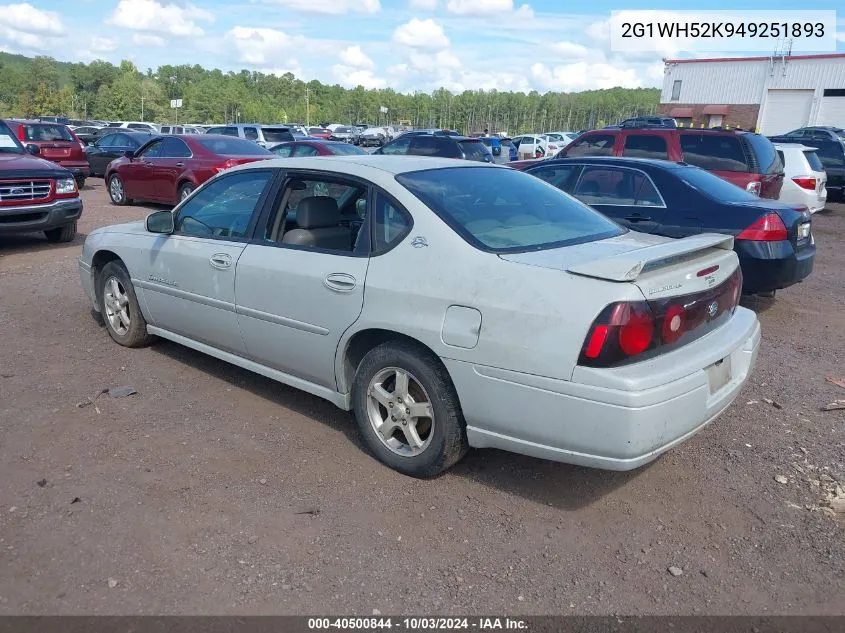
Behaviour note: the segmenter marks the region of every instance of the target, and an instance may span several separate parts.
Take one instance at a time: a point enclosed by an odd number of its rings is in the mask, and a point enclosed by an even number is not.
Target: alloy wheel
[[[370,381],[367,392],[367,412],[369,421],[380,441],[393,452],[404,457],[413,457],[425,451],[432,441],[435,422],[433,408],[428,394],[418,379],[408,371],[397,367],[388,367],[376,373]]]
[[[104,305],[107,321],[114,332],[123,337],[128,332],[131,322],[129,307],[129,297],[123,285],[119,279],[115,277],[110,277],[106,282],[104,286]]]

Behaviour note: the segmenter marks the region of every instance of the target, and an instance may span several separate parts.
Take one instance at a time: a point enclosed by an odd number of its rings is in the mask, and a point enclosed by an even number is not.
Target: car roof
[[[583,157],[573,157],[557,158],[538,161],[536,165],[571,164],[575,163],[588,164],[603,164],[622,167],[629,167],[641,169],[645,168],[670,169],[690,166],[686,163],[657,159],[641,158],[606,156],[585,156]]]
[[[471,161],[456,160],[449,158],[444,158],[409,155],[357,155],[310,157],[293,157],[264,160],[233,167],[227,173],[239,170],[257,169],[270,167],[290,169],[312,169],[342,173],[350,166],[357,166],[379,171],[394,175],[412,172],[448,168],[505,168],[501,165]]]

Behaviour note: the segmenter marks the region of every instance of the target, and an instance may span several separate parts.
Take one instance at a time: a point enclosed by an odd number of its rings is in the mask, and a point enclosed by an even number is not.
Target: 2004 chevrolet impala
[[[367,447],[384,463],[411,476],[432,476],[455,464],[470,447],[493,447],[563,462],[617,470],[635,469],[693,435],[731,404],[755,363],[761,331],[754,313],[739,306],[741,274],[730,236],[707,234],[676,240],[629,232],[549,184],[524,173],[494,165],[413,156],[350,156],[270,160],[234,168],[214,177],[172,211],[153,212],[145,221],[106,227],[88,235],[79,264],[83,286],[115,342],[130,348],[145,345],[158,335],[327,399],[354,414]]]

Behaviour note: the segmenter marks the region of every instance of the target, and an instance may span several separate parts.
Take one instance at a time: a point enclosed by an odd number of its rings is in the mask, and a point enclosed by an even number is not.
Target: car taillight
[[[778,214],[774,213],[770,213],[757,220],[751,225],[738,234],[735,239],[740,240],[773,241],[783,241],[788,239],[788,230]]]
[[[646,358],[675,348],[702,336],[729,318],[739,303],[742,285],[742,274],[739,267],[719,286],[697,293],[649,301],[619,302],[607,306],[593,322],[584,343],[578,363],[582,365],[596,367],[610,367]]]
[[[239,164],[235,159],[229,159],[220,165],[213,167],[214,173],[220,173],[229,169]]]
[[[815,190],[817,182],[815,177],[793,177],[792,179],[795,184],[804,189],[811,190]]]
[[[760,181],[751,181],[746,186],[746,191],[754,195],[760,196],[762,185]]]
[[[25,134],[24,125],[23,127],[22,125],[18,127],[18,137],[20,141],[24,142],[26,141]]]

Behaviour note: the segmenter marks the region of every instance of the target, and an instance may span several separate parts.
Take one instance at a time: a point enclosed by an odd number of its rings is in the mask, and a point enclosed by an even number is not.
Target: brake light
[[[20,141],[24,142],[26,141],[25,134],[24,126],[19,124],[18,129],[18,137]]]
[[[742,231],[735,239],[740,240],[771,241],[783,241],[788,239],[788,233],[785,225],[779,216],[775,213],[770,213],[755,221],[754,223]]]
[[[231,168],[239,164],[237,160],[229,159],[220,165],[212,167],[216,175]]]
[[[760,181],[751,181],[746,186],[746,191],[754,195],[760,196],[762,185]]]
[[[684,332],[685,320],[685,310],[683,306],[679,304],[674,304],[669,306],[664,317],[662,329],[662,338],[664,343],[672,343],[679,339]]]
[[[804,189],[811,190],[815,190],[817,182],[815,177],[793,177],[792,179],[795,184]]]
[[[654,332],[654,320],[650,310],[646,310],[636,304],[628,304],[628,314],[624,315],[618,334],[620,348],[627,356],[635,356],[645,351],[650,346]]]

